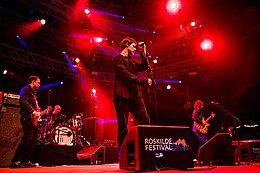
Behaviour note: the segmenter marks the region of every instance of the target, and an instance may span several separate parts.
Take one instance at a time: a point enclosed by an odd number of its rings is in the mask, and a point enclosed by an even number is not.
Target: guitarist
[[[199,147],[200,147],[205,143],[206,143],[208,139],[207,138],[207,127],[210,125],[206,122],[210,119],[213,118],[215,114],[213,113],[211,113],[210,118],[209,116],[205,122],[204,118],[205,118],[201,112],[201,110],[203,107],[203,102],[200,100],[196,100],[194,103],[194,109],[192,115],[193,122],[193,126],[192,129],[194,133],[195,133],[198,138],[199,142]]]
[[[30,162],[31,156],[34,148],[37,142],[37,124],[35,127],[35,118],[39,117],[42,113],[38,111],[41,109],[39,108],[36,96],[36,92],[37,90],[40,86],[40,78],[37,76],[30,76],[28,79],[28,85],[23,87],[20,91],[20,114],[21,116],[20,121],[22,125],[23,129],[23,133],[24,133],[18,146],[14,156],[10,165],[11,168],[17,168],[36,167],[37,165]]]

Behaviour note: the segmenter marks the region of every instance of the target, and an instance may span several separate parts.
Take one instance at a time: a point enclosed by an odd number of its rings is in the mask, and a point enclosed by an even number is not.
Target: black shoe
[[[14,162],[10,164],[10,168],[26,168],[26,165],[19,162],[17,163],[18,162]]]
[[[23,164],[28,168],[38,167],[40,165],[38,163],[34,163],[28,162]]]

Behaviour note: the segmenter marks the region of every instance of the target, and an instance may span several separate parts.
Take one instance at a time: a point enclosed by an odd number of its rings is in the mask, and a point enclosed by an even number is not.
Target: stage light
[[[84,11],[88,16],[90,14],[90,10],[89,9],[85,9]]]
[[[64,52],[63,50],[63,54],[66,54],[65,50]]]
[[[171,85],[167,85],[166,87],[169,91],[171,89]]]
[[[80,59],[79,58],[75,58],[75,62],[78,63],[80,62]]]
[[[42,25],[45,25],[46,23],[45,19],[41,19],[40,22]]]
[[[63,84],[63,82],[60,82],[60,84]]]
[[[158,63],[157,59],[154,59],[153,62],[155,64],[157,64]]]
[[[167,3],[166,7],[167,11],[171,14],[175,13],[179,11],[181,5],[179,0],[169,0]]]
[[[7,74],[8,71],[5,69],[3,72],[4,75]]]
[[[95,40],[97,43],[101,43],[103,40],[103,38],[97,37],[96,36]]]
[[[211,40],[205,39],[206,40],[202,41],[200,45],[202,50],[206,50],[204,51],[211,50],[213,48],[213,44]]]
[[[193,21],[189,24],[192,26],[195,26],[196,24],[197,23]]]
[[[94,94],[96,94],[96,89],[94,88],[90,91]]]

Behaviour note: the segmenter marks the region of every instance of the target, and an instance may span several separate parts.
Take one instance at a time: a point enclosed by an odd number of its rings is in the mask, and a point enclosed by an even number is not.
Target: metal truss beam
[[[189,60],[183,61],[176,63],[160,67],[155,68],[153,69],[154,73],[154,78],[159,79],[164,79],[171,78],[177,75],[178,74],[186,72],[193,70],[198,69],[204,66],[204,65],[209,63],[206,57],[202,57],[202,58],[191,59]]]
[[[0,55],[1,63],[4,62],[14,64],[20,66],[26,67],[28,68],[33,66],[34,67],[44,68],[53,72],[57,72],[62,74],[66,74],[69,78],[79,79],[83,78],[83,75],[85,79],[104,82],[113,83],[114,79],[114,74],[106,72],[92,72],[94,71],[84,69],[84,74],[80,74],[79,71],[73,71],[68,63],[59,61],[46,57],[24,50],[20,49],[1,43],[0,44]],[[154,73],[154,79],[162,79],[171,78],[176,75],[180,73],[187,72],[193,70],[198,69],[207,64],[208,64],[208,60],[204,57],[202,58],[198,58],[180,62],[172,64],[166,66],[158,67],[153,69]]]
[[[50,71],[59,73],[64,74],[68,77],[71,78],[78,79],[82,79],[83,77],[79,72],[78,70],[74,70],[70,67],[68,63],[59,61],[46,57],[37,54],[24,50],[1,43],[0,44],[0,54],[1,64],[7,63],[12,64],[13,64],[27,68],[35,67],[39,67],[39,69],[46,69]],[[95,72],[88,70],[84,70],[84,79],[98,81],[112,83],[114,79],[114,75],[112,73],[100,72]]]

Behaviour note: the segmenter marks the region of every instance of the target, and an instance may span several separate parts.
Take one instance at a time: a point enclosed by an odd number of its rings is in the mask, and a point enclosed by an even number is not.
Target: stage
[[[119,168],[119,164],[114,164],[92,165],[68,165],[58,166],[48,167],[26,168],[18,168],[14,169],[8,168],[0,168],[0,172],[3,173],[20,173],[24,172],[29,173],[46,173],[44,172],[52,173],[78,173],[89,172],[93,173],[110,172],[127,172],[124,170],[120,170]],[[166,172],[164,173],[175,172],[183,172],[181,173],[187,172],[191,173],[192,172],[202,172],[221,173],[225,172],[232,173],[246,173],[251,172],[251,173],[260,171],[260,163],[255,163],[251,162],[253,163],[238,165],[240,166],[195,166],[194,168],[190,168],[185,170],[169,169],[163,169],[159,171],[162,172]],[[147,171],[147,173],[152,172],[159,172],[155,170],[153,171]],[[126,171],[129,172],[134,172],[132,171]]]

